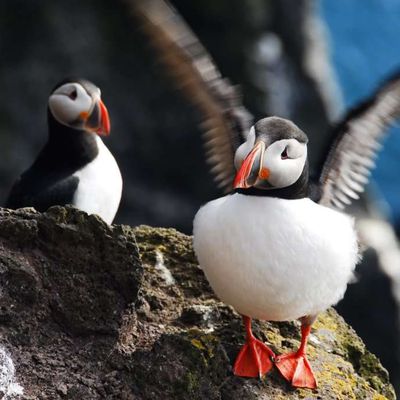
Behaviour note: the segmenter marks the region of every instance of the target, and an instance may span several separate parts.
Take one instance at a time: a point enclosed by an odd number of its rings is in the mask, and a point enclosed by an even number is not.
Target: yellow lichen
[[[388,399],[384,396],[380,394],[374,394],[373,399],[374,400],[386,400]]]
[[[329,384],[335,392],[338,400],[356,400],[357,398],[353,392],[353,388],[356,387],[357,380],[354,376],[350,374],[346,374],[344,371],[339,369],[337,365],[331,364],[333,365],[326,365],[326,368],[322,371],[316,373],[317,381],[322,385]]]
[[[201,350],[206,350],[206,348],[202,343],[200,340],[196,339],[192,339],[191,341],[192,345]]]

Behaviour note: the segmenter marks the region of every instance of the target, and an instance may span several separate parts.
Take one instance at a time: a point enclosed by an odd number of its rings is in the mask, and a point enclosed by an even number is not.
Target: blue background
[[[332,62],[342,92],[344,104],[346,108],[350,107],[373,92],[377,85],[389,75],[400,68],[400,0],[320,0],[320,13],[327,26]],[[400,222],[400,128],[393,128],[385,142],[385,146],[379,155],[372,177],[390,206],[390,216],[399,226]]]

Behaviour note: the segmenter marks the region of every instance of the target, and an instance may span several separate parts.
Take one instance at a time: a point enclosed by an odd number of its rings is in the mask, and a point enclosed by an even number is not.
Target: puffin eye
[[[289,158],[287,152],[287,146],[281,154],[281,158],[282,160],[287,159]]]
[[[68,96],[70,99],[75,100],[77,97],[77,91],[75,88]]]

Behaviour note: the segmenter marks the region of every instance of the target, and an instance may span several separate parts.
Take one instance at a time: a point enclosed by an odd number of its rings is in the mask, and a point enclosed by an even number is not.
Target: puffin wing
[[[204,133],[207,160],[218,185],[227,191],[231,190],[235,174],[234,157],[237,147],[245,141],[253,121],[249,112],[243,107],[241,94],[238,89],[227,80],[222,77],[211,57],[179,14],[170,4],[162,0],[125,0],[142,22],[142,29],[149,37],[161,60],[176,81],[178,86],[200,112],[203,120],[201,126]]]
[[[337,124],[333,132],[333,140],[330,146],[320,173],[319,182],[320,204],[337,209],[343,209],[355,199],[359,199],[359,194],[364,191],[366,185],[377,154],[381,147],[381,142],[391,124],[400,117],[400,73],[398,73],[387,81],[368,99],[348,113],[342,121]]]
[[[74,176],[70,176],[52,183],[43,187],[40,187],[40,183],[35,179],[25,179],[23,174],[20,179],[15,183],[11,190],[5,205],[6,208],[16,209],[23,207],[33,207],[40,212],[44,212],[50,207],[56,205],[61,205],[72,204],[74,195],[79,183],[79,178]],[[33,186],[36,182],[38,186]]]

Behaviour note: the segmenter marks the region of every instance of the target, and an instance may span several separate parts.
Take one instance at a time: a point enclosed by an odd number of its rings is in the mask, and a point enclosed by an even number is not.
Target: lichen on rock
[[[145,227],[109,226],[98,218],[71,208],[54,207],[42,215],[30,209],[0,211],[0,332],[2,343],[13,358],[18,382],[24,387],[23,399],[208,399],[395,399],[394,393],[385,370],[352,330],[333,309],[322,314],[316,322],[310,338],[309,357],[319,382],[318,390],[292,389],[275,370],[262,380],[233,377],[231,370],[233,361],[244,339],[240,318],[233,310],[216,299],[196,262],[191,243],[191,238],[171,229]],[[282,323],[254,322],[254,333],[279,353],[297,348],[299,342],[299,328],[296,322]]]

